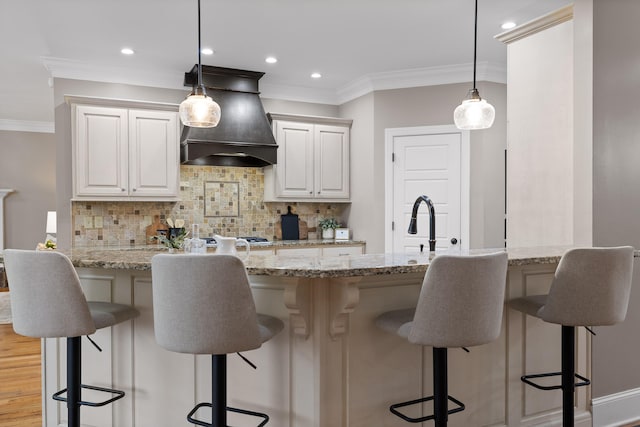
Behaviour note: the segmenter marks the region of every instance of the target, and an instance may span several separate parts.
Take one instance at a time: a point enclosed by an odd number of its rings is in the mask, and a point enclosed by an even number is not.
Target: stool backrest
[[[571,326],[600,326],[616,324],[623,321],[626,316],[632,280],[633,266],[633,248],[629,246],[605,248],[580,248],[567,251],[561,259],[556,271],[546,303],[539,311],[540,318],[548,322]]]
[[[501,328],[508,260],[505,252],[494,254],[471,256],[438,255],[431,262],[425,276],[409,337],[409,342],[437,347],[464,347],[484,344],[494,340],[499,336]]]
[[[260,347],[261,342],[255,306],[244,264],[238,257],[232,255],[184,254],[160,254],[152,257],[153,306],[155,335],[158,344],[171,351],[195,354],[225,354],[248,350]]]
[[[53,251],[35,251],[8,249],[3,252],[7,279],[10,289],[10,297],[14,331],[19,334],[32,337],[72,337],[93,334],[96,329],[76,271],[71,262],[64,254]]]

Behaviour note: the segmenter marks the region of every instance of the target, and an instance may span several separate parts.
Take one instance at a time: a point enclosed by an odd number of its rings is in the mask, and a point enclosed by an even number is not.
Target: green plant
[[[323,230],[331,229],[335,229],[340,227],[340,223],[339,223],[333,218],[326,218],[324,219],[323,219],[318,222],[318,226]]]
[[[183,247],[184,241],[187,236],[190,233],[183,228],[177,235],[169,237],[165,235],[157,235],[152,237],[153,240],[157,240],[168,248],[176,249],[180,249]]]

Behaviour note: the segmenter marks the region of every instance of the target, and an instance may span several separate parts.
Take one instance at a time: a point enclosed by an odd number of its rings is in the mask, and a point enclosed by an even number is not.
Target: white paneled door
[[[467,157],[463,152],[469,135],[451,126],[437,126],[394,129],[387,129],[387,151],[391,151],[391,161],[386,173],[387,185],[387,205],[388,227],[386,249],[397,253],[418,252],[421,243],[428,252],[429,228],[429,212],[425,203],[421,204],[418,211],[418,233],[414,235],[407,233],[414,202],[421,195],[427,195],[434,203],[436,222],[436,249],[446,249],[454,245],[468,247],[467,236],[462,223],[469,220],[462,212],[468,212],[468,196],[463,197],[463,182],[468,183],[468,162],[462,160]]]

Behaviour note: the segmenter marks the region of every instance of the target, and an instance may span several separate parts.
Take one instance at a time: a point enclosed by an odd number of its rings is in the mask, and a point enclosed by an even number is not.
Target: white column
[[[0,251],[4,249],[4,198],[15,190],[12,189],[0,189]]]

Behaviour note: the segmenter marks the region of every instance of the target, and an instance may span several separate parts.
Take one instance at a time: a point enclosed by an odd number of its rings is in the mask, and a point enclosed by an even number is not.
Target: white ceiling
[[[382,87],[403,86],[398,77],[411,80],[429,75],[445,82],[471,80],[471,64],[473,57],[473,0],[202,0],[202,46],[215,49],[215,56],[203,56],[203,64],[267,72],[259,83],[264,96],[337,104],[371,89],[372,81],[383,81]],[[183,74],[197,62],[197,0],[0,0],[0,128],[10,128],[13,122],[53,122],[53,90],[49,85],[49,77],[74,78],[176,88],[182,88]],[[508,19],[520,24],[571,3],[566,0],[480,0],[478,38],[479,79],[504,81],[507,48],[492,37],[502,31],[499,25]],[[127,46],[137,51],[133,57],[120,54],[120,49]],[[267,55],[277,56],[279,62],[273,65],[263,62]],[[322,79],[310,79],[310,74],[315,71],[322,73]]]

